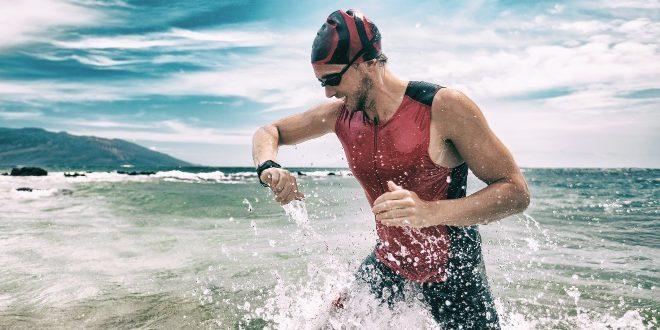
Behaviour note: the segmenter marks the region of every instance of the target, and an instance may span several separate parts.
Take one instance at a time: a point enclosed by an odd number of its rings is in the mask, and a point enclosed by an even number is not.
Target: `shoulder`
[[[432,107],[432,120],[435,122],[441,122],[449,136],[464,132],[464,130],[474,128],[485,124],[485,119],[481,111],[475,103],[464,93],[457,89],[447,87],[439,90],[434,97]]]
[[[435,95],[433,101],[432,107],[432,111],[437,112],[447,113],[452,112],[460,112],[460,108],[464,106],[467,99],[467,97],[464,93],[459,90],[450,87],[446,87],[439,90]]]
[[[325,124],[331,131],[335,130],[337,122],[342,113],[345,109],[345,104],[344,100],[336,100],[317,105],[317,106],[312,108],[309,112],[314,121],[319,121]]]
[[[344,100],[334,100],[334,101],[322,103],[314,106],[305,113],[318,119],[326,119],[324,120],[336,119],[343,110],[344,108]]]
[[[423,104],[430,106],[432,105],[434,98],[438,91],[444,87],[442,86],[428,82],[420,81],[409,81],[405,94],[412,99]]]

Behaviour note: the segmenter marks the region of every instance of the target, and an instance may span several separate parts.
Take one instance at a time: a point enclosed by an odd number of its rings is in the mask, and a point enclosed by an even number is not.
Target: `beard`
[[[369,93],[373,86],[373,82],[369,77],[364,77],[361,81],[360,87],[357,92],[350,96],[346,97],[346,102],[349,108],[349,109],[353,109],[353,112],[364,112],[368,108],[373,107],[373,101],[368,99]]]

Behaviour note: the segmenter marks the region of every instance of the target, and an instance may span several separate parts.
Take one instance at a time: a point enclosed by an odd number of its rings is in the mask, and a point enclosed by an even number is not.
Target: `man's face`
[[[355,68],[351,67],[342,75],[341,83],[337,86],[326,85],[325,88],[326,97],[345,98],[345,102],[348,108],[360,111],[366,102],[366,98],[371,81],[366,75]],[[313,64],[314,73],[318,79],[328,74],[340,72],[345,65],[329,64],[325,64],[321,65]]]

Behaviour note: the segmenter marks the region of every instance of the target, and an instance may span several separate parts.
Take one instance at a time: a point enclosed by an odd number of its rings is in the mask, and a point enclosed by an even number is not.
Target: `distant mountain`
[[[121,139],[108,139],[91,136],[76,136],[63,132],[56,133],[37,128],[24,128],[20,129],[0,128],[0,165],[5,166],[23,165],[46,166],[118,166],[129,164],[137,166],[190,166],[191,164],[164,154]]]

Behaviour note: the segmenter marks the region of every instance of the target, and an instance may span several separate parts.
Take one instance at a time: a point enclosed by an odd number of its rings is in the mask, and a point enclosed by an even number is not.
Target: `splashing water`
[[[249,200],[246,198],[244,198],[242,204],[247,206],[246,207],[246,208],[248,212],[252,212],[253,211],[253,207]]]
[[[438,329],[437,325],[425,305],[415,298],[415,294],[406,294],[406,300],[392,308],[380,304],[367,289],[354,281],[353,275],[355,264],[341,259],[328,245],[328,237],[317,232],[310,221],[305,201],[296,200],[281,207],[299,230],[290,232],[291,242],[298,242],[303,246],[298,251],[299,257],[308,259],[310,255],[322,255],[322,261],[312,258],[304,275],[295,279],[286,279],[273,270],[272,275],[278,280],[262,304],[251,310],[246,309],[245,319],[260,319],[269,324],[266,328],[294,329],[390,328],[405,325],[409,328]],[[492,235],[496,242],[489,250],[503,258],[495,256],[497,269],[489,275],[490,279],[499,277],[492,275],[499,273],[504,282],[492,282],[497,312],[503,329],[532,329],[552,327],[569,327],[585,329],[615,325],[619,328],[646,329],[643,316],[636,310],[628,311],[622,316],[590,311],[589,306],[581,298],[585,283],[579,275],[570,276],[572,283],[563,283],[557,278],[547,278],[543,288],[532,288],[536,292],[525,291],[529,281],[538,281],[550,275],[542,268],[554,254],[559,254],[563,248],[559,237],[527,213],[514,216],[508,222],[498,223],[493,226],[482,226],[487,230],[503,230],[508,235]],[[532,307],[537,304],[551,306],[552,300],[557,306],[540,313]],[[335,308],[332,302],[340,296],[344,298],[342,302],[344,308]],[[514,291],[523,290],[513,297],[508,297],[497,290]],[[313,246],[320,242],[326,247],[320,251]],[[563,315],[557,319],[556,312]],[[410,288],[403,288],[410,292]]]
[[[298,200],[296,199],[282,206],[286,214],[299,226],[305,226],[309,225],[309,218],[305,202],[304,200]]]
[[[388,328],[404,324],[412,328],[435,329],[439,328],[430,313],[418,300],[414,299],[415,294],[409,294],[407,300],[392,308],[382,304],[369,292],[369,288],[354,281],[353,274],[355,266],[348,262],[343,262],[329,246],[327,237],[318,233],[311,225],[304,200],[295,200],[281,207],[300,230],[291,232],[291,240],[302,243],[302,248],[297,252],[301,255],[322,253],[324,262],[312,262],[307,265],[306,275],[292,282],[284,280],[276,270],[271,273],[278,281],[262,306],[251,311],[247,310],[249,315],[244,320],[256,319],[267,320],[275,329],[342,329],[347,327]],[[341,297],[343,308],[335,308],[334,301]],[[324,247],[321,252],[313,247],[320,241]]]

